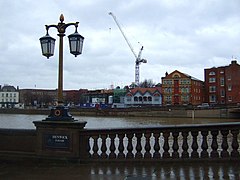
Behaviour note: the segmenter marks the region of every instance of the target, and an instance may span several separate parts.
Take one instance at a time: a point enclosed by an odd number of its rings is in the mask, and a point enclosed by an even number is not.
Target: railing
[[[240,136],[239,132],[240,128],[240,123],[224,123],[220,124],[198,125],[188,125],[166,126],[147,128],[110,129],[101,129],[95,130],[86,129],[80,132],[80,159],[85,160],[102,160],[106,161],[123,160],[137,161],[142,160],[168,160],[172,159],[176,160],[191,159],[237,159],[239,160],[240,156]]]

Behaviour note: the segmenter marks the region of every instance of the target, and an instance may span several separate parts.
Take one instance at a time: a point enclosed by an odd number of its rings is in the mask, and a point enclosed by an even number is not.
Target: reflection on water
[[[87,121],[86,128],[113,128],[140,127],[165,125],[188,124],[199,124],[212,123],[227,122],[240,121],[236,119],[203,119],[181,118],[177,118],[145,117],[91,117],[75,116],[73,117],[77,120],[83,121]],[[31,122],[36,121],[40,121],[46,118],[48,116],[44,115],[32,115],[12,114],[0,114],[0,128],[7,128],[30,129],[35,129],[35,125]]]
[[[70,163],[63,164],[49,163],[40,164],[36,163],[31,165],[20,164],[0,164],[1,179],[68,179],[101,180],[171,180],[193,180],[197,179],[224,180],[230,179],[231,180],[238,180],[240,177],[240,170],[238,162],[232,162],[228,161],[222,162],[205,162],[201,161],[202,162],[162,162],[154,163],[156,162],[148,163],[147,162],[141,163],[120,163],[122,162],[114,163],[92,163],[68,164]]]

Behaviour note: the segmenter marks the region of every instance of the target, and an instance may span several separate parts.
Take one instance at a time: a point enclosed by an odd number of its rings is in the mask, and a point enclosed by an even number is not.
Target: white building
[[[157,106],[162,105],[162,97],[161,88],[159,87],[155,87],[153,88],[136,88],[132,89],[125,95],[124,104],[128,106],[140,106],[151,105],[151,106],[155,105]]]
[[[0,85],[0,108],[12,108],[19,107],[19,91],[17,87],[17,89],[13,86],[8,85],[4,85],[2,88]]]

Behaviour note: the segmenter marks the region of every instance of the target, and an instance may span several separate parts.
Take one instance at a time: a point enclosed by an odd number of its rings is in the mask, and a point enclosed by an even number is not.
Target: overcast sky
[[[156,83],[160,82],[166,71],[170,73],[175,70],[181,71],[201,80],[204,80],[204,68],[208,68],[229,65],[233,56],[240,60],[240,0],[120,0],[50,0],[35,1],[31,0],[0,0],[0,14],[1,20],[0,37],[0,85],[8,84],[25,88],[38,88],[53,89],[57,88],[58,58],[58,38],[56,29],[50,29],[50,35],[56,39],[55,55],[49,59],[45,58],[41,53],[39,38],[45,35],[45,25],[58,24],[60,14],[64,14],[66,23],[80,21],[78,32],[85,37],[83,54],[76,58],[69,53],[68,38],[64,37],[64,89],[78,89],[82,88],[95,89],[107,89],[111,87],[130,85],[134,81],[135,69],[135,58],[119,30],[112,17],[108,15],[110,11],[114,13],[127,37],[137,54],[143,44],[142,58],[147,59],[149,63],[140,65],[140,81],[151,79]],[[74,32],[74,27],[68,27],[66,36]]]

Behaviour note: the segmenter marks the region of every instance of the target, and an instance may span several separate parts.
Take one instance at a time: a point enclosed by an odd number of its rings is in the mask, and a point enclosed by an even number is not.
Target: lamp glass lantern
[[[68,36],[69,39],[70,53],[76,56],[82,54],[82,50],[84,38],[85,37],[81,36],[76,30],[76,32]]]
[[[47,57],[48,58],[54,55],[55,39],[50,36],[47,34],[39,39],[41,44],[42,54],[42,55]]]

